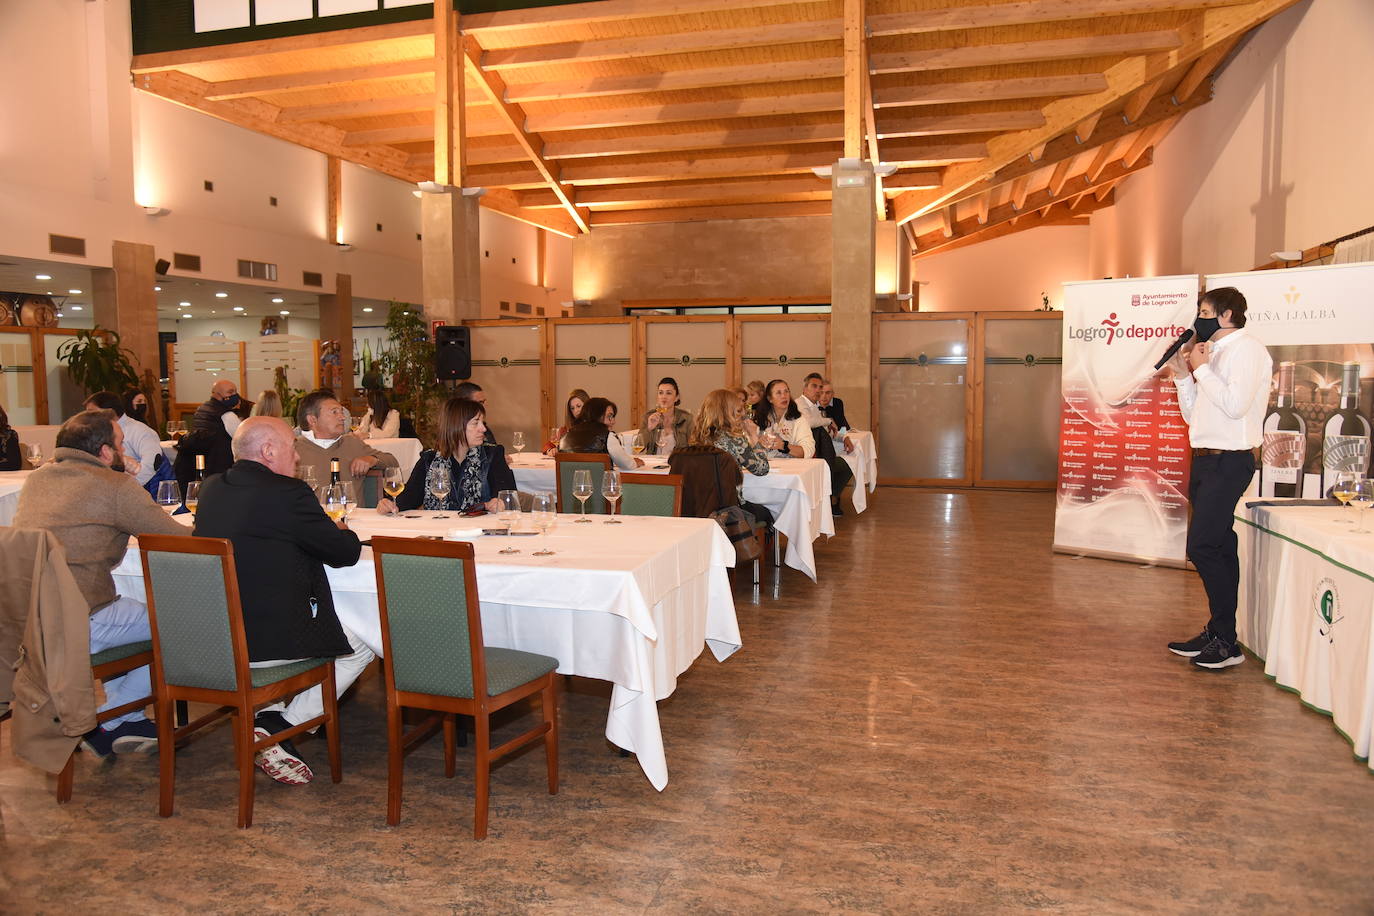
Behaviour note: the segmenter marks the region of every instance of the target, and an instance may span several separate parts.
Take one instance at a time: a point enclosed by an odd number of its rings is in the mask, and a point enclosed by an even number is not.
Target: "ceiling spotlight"
[[[362,310],[365,313],[371,313],[373,312],[373,308],[371,307],[363,307]]]
[[[73,311],[82,311],[83,307],[79,305],[72,305],[68,307]]]
[[[279,313],[282,316],[288,316],[290,315],[290,311],[288,310],[280,310]]]
[[[34,276],[36,280],[44,281],[52,279],[51,275],[45,274],[38,274]]]
[[[83,291],[79,289],[69,289],[68,292],[71,295],[80,295]]]
[[[244,307],[240,306],[235,306],[237,307],[233,307],[233,311],[236,312],[242,312],[245,310]]]
[[[274,304],[280,304],[284,302],[284,299],[280,297],[275,297],[270,300]]]
[[[229,293],[221,291],[215,293],[215,298],[228,298]]]

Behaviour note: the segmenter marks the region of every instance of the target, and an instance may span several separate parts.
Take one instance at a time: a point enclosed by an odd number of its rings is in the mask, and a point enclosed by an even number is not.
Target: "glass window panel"
[[[1062,320],[990,319],[984,323],[984,359],[982,479],[1002,481],[1053,481],[1057,477],[1062,331]]]
[[[58,351],[66,342],[77,339],[73,336],[45,333],[42,337],[45,357],[46,377],[44,382],[47,390],[48,410],[48,423],[52,425],[59,424],[82,409],[86,395],[83,389],[72,381],[66,367],[57,357]]]
[[[962,319],[942,320],[887,320],[878,322],[878,408],[882,477],[913,480],[960,480],[968,477],[966,453],[968,322]]]

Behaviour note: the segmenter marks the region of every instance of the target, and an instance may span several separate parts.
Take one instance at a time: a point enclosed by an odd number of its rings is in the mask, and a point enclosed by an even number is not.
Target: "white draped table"
[[[475,537],[474,542],[485,641],[487,645],[535,652],[559,658],[558,672],[610,681],[613,685],[605,735],[612,743],[634,753],[651,784],[660,791],[667,785],[668,773],[656,702],[672,694],[678,675],[688,670],[706,645],[721,662],[740,648],[741,640],[726,569],[734,563],[734,551],[715,522],[706,519],[626,518],[622,525],[575,524],[572,516],[560,516],[548,539],[554,556],[532,556],[543,537]],[[380,656],[382,646],[372,550],[365,548],[358,565],[327,571],[340,620]],[[421,510],[387,518],[371,510],[358,510],[348,522],[360,537],[442,535],[461,528],[470,535],[485,527],[503,527],[494,517],[469,518]],[[143,597],[142,571],[133,545],[114,575],[121,594]],[[522,553],[503,557],[497,551],[511,543]]]
[[[845,460],[852,470],[854,477],[851,492],[851,502],[856,513],[862,513],[867,508],[867,493],[873,492],[877,485],[877,452],[874,438],[872,432],[859,430],[851,430],[846,433],[855,449],[851,452],[845,452],[842,438],[835,442],[836,453]]]
[[[32,472],[27,470],[0,472],[0,526],[7,526],[11,524],[17,510],[19,494],[24,482]]]
[[[414,438],[374,438],[365,440],[367,445],[374,449],[393,455],[397,460],[403,475],[408,479],[413,468],[418,461],[422,450],[421,440]]]
[[[1337,730],[1352,743],[1355,756],[1368,761],[1374,729],[1374,589],[1374,533],[1358,533],[1342,520],[1355,520],[1356,510],[1328,507],[1243,505],[1236,513],[1241,575],[1237,621],[1238,637],[1243,644],[1264,661],[1265,671],[1279,685],[1297,692],[1306,704],[1330,715]],[[1366,520],[1374,526],[1374,514]]]
[[[828,465],[821,459],[772,458],[770,462],[770,474],[761,477],[745,473],[743,480],[743,499],[765,506],[774,514],[776,528],[788,538],[788,545],[784,561],[787,565],[804,573],[814,581],[817,577],[812,543],[821,535],[834,536],[835,530],[830,505],[831,485]],[[554,459],[533,453],[510,456],[510,462],[519,490],[526,492],[554,492],[556,488]],[[655,456],[639,456],[647,464],[636,473],[667,473],[666,459]]]

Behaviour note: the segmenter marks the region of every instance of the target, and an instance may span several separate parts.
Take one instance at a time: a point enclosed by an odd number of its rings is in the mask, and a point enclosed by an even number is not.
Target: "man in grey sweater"
[[[129,537],[143,534],[188,535],[190,531],[167,515],[132,477],[124,473],[122,458],[123,432],[110,411],[89,409],[68,419],[58,432],[53,460],[32,473],[21,489],[14,527],[49,529],[63,545],[72,574],[91,608],[90,652],[151,638],[146,607],[142,601],[117,595],[111,571],[123,560]],[[156,728],[140,710],[115,718],[87,734],[82,747],[103,758],[117,752],[155,752],[157,745]],[[152,693],[147,666],[105,682],[106,703],[101,709],[116,707]]]

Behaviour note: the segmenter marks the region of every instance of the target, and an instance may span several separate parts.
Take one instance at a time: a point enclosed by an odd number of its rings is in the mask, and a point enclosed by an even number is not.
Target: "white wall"
[[[1263,25],[1217,79],[1213,101],[1185,117],[1154,153],[1154,164],[1118,188],[1116,207],[1092,215],[1090,276],[1151,276],[1248,270],[1270,260],[1273,251],[1307,248],[1374,224],[1374,185],[1369,162],[1374,151],[1374,120],[1371,116],[1370,86],[1374,84],[1374,4],[1366,0],[1316,0],[1299,4]]]
[[[1041,308],[1041,292],[1048,294],[1052,306],[1057,309],[1062,306],[1062,282],[1089,279],[1089,229],[1086,225],[1036,228],[916,260],[912,267],[913,280],[927,284],[919,287],[919,311],[1032,310]]]

